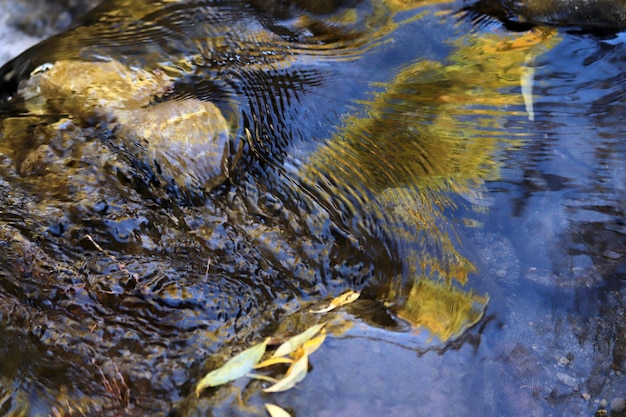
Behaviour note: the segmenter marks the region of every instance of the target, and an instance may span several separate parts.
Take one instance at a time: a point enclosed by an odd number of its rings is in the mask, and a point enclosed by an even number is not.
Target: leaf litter
[[[324,327],[325,323],[315,325],[309,328],[303,332],[297,335],[292,337],[288,340],[279,346],[272,356],[274,358],[288,355],[294,352],[301,346],[308,341],[313,337]]]
[[[267,338],[263,341],[237,354],[220,367],[206,374],[198,383],[195,392],[198,397],[204,389],[225,384],[245,376],[253,379],[257,379],[273,383],[274,384],[262,391],[270,393],[286,391],[294,387],[306,377],[308,370],[309,356],[317,350],[324,342],[326,338],[325,323],[318,323],[300,333],[293,336],[279,346],[270,357],[262,361],[271,338]],[[339,307],[353,302],[359,298],[360,293],[350,290],[333,299],[327,307],[310,312],[317,314],[327,313]],[[277,365],[290,365],[280,380],[267,375],[252,373],[252,369],[260,369]],[[290,414],[280,407],[269,403],[264,406],[271,417],[290,417]]]
[[[270,387],[263,390],[265,392],[282,392],[290,389],[305,378],[308,371],[308,355],[304,349],[301,348],[296,352],[299,357],[293,362],[282,379]]]
[[[262,342],[241,352],[229,360],[221,367],[210,372],[200,381],[196,387],[196,394],[198,397],[205,388],[218,386],[237,379],[249,373],[253,368],[262,358],[265,353],[269,337]]]

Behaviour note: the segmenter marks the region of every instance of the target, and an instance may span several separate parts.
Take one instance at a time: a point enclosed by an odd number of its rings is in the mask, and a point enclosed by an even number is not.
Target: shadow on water
[[[612,407],[614,415],[626,393],[621,373],[626,365],[623,318],[625,168],[626,152],[621,129],[623,49],[620,35],[604,38],[545,29],[509,34],[494,23],[475,28],[453,16],[457,4],[384,1],[286,2],[117,2],[104,2],[64,33],[45,41],[1,68],[3,99],[0,150],[0,415],[264,415],[263,403],[277,402],[297,415],[584,415]],[[295,332],[321,320],[309,308],[349,288],[363,291],[362,299],[324,318],[336,324],[334,334],[312,360],[313,369],[299,390],[273,395],[262,392],[263,382],[245,379],[195,395],[197,379],[264,336]]]

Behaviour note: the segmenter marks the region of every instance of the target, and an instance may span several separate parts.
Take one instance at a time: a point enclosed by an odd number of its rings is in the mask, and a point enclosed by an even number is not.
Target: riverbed
[[[296,416],[620,416],[626,414],[626,333],[624,289],[626,275],[626,131],[623,124],[626,48],[623,33],[540,26],[514,33],[493,18],[475,22],[461,14],[462,2],[398,2],[390,0],[324,3],[238,2],[142,2],[132,11],[111,0],[72,28],[10,64],[3,70],[0,161],[0,415],[123,415],[232,416],[266,415],[264,404],[275,403]],[[204,182],[206,168],[165,151],[153,153],[132,126],[124,125],[118,105],[109,100],[94,112],[62,106],[84,96],[26,97],[16,82],[37,76],[59,61],[118,62],[134,75],[165,77],[173,83],[137,107],[149,110],[170,103],[197,100],[216,105],[228,126],[230,140],[220,181]],[[196,395],[194,388],[203,375],[266,337],[294,334],[319,322],[328,323],[328,338],[310,358],[307,377],[284,393],[264,393],[269,383],[245,377]],[[313,312],[347,289],[361,291],[359,300],[322,315]],[[161,137],[164,150],[179,138]]]

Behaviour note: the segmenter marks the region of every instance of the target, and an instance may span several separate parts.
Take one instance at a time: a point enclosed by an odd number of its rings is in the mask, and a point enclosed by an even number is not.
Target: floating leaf
[[[265,407],[268,413],[271,417],[291,417],[291,415],[286,411],[282,408],[273,404],[267,403]]]
[[[265,375],[253,373],[249,373],[245,375],[247,376],[246,377],[253,379],[255,379],[265,381],[274,384],[278,382],[278,379]]]
[[[341,306],[352,303],[359,298],[361,292],[357,292],[349,290],[342,294],[332,300],[328,306],[319,310],[311,311],[314,313],[325,313],[333,310]]]
[[[308,370],[308,356],[303,349],[299,351],[301,355],[290,367],[284,377],[272,386],[264,390],[266,392],[280,392],[285,391],[295,386],[296,384],[304,379]]]
[[[302,349],[303,348],[307,355],[311,355],[314,352],[322,345],[325,340],[326,336],[326,333],[325,328],[319,335],[309,340],[302,345]]]
[[[221,385],[239,378],[245,375],[252,370],[255,365],[260,361],[266,349],[269,339],[266,340],[256,345],[241,352],[226,362],[223,366],[208,373],[198,384],[196,388],[196,395],[198,395],[206,388]]]
[[[311,327],[305,331],[291,338],[282,344],[274,353],[272,357],[286,356],[297,350],[300,346],[309,340],[313,337],[322,329],[325,324],[318,324]]]
[[[279,364],[292,364],[293,360],[289,358],[284,357],[280,356],[282,357],[272,357],[255,365],[254,369],[258,369]]]

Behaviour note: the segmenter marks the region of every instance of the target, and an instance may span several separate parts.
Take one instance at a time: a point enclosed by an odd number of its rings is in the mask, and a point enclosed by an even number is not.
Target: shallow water
[[[263,403],[274,402],[296,415],[493,416],[592,415],[608,409],[616,416],[626,395],[623,282],[626,278],[626,144],[621,120],[624,52],[623,35],[601,35],[545,28],[519,33],[508,32],[495,22],[477,27],[455,14],[461,3],[345,2],[339,4],[297,2],[290,8],[269,2],[149,2],[132,9],[109,1],[82,20],[83,25],[26,53],[1,71],[5,98],[1,131],[0,288],[0,415],[264,415]],[[55,97],[37,111],[15,91],[16,82],[44,63],[70,59],[92,62],[104,56],[152,71],[156,68],[174,79],[173,89],[150,104],[194,98],[216,103],[231,128],[230,174],[224,183],[208,190],[198,186],[202,167],[189,166],[188,181],[176,181],[166,162],[142,157],[143,147],[102,112],[70,115],[50,109],[67,98]],[[342,325],[310,359],[311,369],[298,388],[275,395],[261,392],[266,383],[244,379],[194,395],[194,385],[208,371],[265,336],[300,330],[321,319],[307,312],[319,302],[348,288],[364,291],[359,301],[323,318]]]

